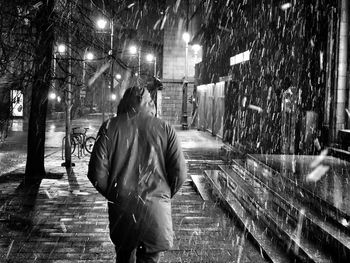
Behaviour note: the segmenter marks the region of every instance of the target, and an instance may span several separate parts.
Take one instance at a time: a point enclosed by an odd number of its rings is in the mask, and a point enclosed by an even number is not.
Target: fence
[[[223,136],[224,113],[225,105],[224,100],[224,96],[225,82],[220,82],[216,83],[212,83],[204,85],[197,86],[198,106],[198,127],[199,129],[208,131],[214,135],[222,138]]]

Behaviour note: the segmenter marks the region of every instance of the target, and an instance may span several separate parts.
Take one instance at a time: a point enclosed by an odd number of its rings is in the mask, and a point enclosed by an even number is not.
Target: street
[[[7,169],[12,168],[11,173],[0,175],[0,262],[7,262],[107,262],[113,262],[115,257],[114,248],[108,237],[108,221],[106,200],[96,191],[86,177],[89,158],[88,154],[80,159],[73,155],[75,164],[74,173],[68,178],[61,164],[60,139],[64,135],[62,123],[50,121],[50,125],[57,125],[50,135],[50,143],[51,147],[46,149],[45,166],[47,172],[61,177],[43,179],[37,192],[30,198],[20,190],[19,186],[24,173],[24,158],[21,167],[16,166],[12,163],[15,155],[21,152],[18,156],[25,157],[25,149],[19,142],[15,143],[15,137],[10,136],[11,145],[7,145],[11,151],[0,150],[8,157]],[[182,145],[188,167],[188,179],[173,200],[172,212],[175,235],[174,247],[163,255],[160,262],[235,262],[262,263],[267,262],[262,256],[262,252],[247,237],[246,231],[239,226],[218,204],[215,199],[203,200],[192,181],[192,176],[201,175],[205,169],[217,169],[219,164],[223,164],[221,157],[221,148],[223,144],[219,139],[206,133],[193,130],[184,131],[176,129]],[[92,125],[92,129],[96,132],[100,122],[99,120],[76,120],[73,125]]]

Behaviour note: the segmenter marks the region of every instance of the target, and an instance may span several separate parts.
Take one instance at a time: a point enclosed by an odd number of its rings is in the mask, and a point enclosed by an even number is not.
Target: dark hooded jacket
[[[169,249],[173,242],[173,233],[171,211],[171,199],[186,179],[186,167],[182,151],[174,129],[168,124],[159,119],[142,112],[136,113],[125,113],[111,119],[102,125],[92,153],[89,165],[88,177],[98,191],[108,199],[111,238],[116,247],[139,244],[140,242],[146,245],[150,253]]]

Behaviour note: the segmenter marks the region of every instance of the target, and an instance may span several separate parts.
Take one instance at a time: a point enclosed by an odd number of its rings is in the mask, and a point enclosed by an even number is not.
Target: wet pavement
[[[9,172],[24,167],[25,163],[27,148],[27,136],[28,122],[20,119],[13,120],[12,126],[5,141],[0,143],[0,176]],[[65,135],[65,124],[63,120],[48,120],[46,126],[45,151],[45,156],[49,155],[61,150],[62,144],[62,140]],[[101,122],[100,118],[87,118],[83,119],[72,120],[72,127],[85,127],[89,128],[87,135],[96,136]]]
[[[43,179],[40,185],[29,192],[20,186],[24,171],[25,154],[20,146],[16,151],[16,144],[21,145],[20,141],[16,140],[8,144],[13,154],[18,153],[17,166],[9,162],[12,171],[1,169],[0,182],[0,262],[114,262],[114,249],[108,235],[108,223],[106,202],[102,196],[98,194],[86,177],[89,156],[78,159],[76,155],[72,157],[75,164],[73,176],[67,177],[65,170],[61,165],[60,138],[56,135],[56,146],[48,147],[45,162],[46,170],[52,177]],[[173,211],[175,240],[173,249],[164,253],[160,262],[265,262],[261,255],[260,251],[247,237],[247,233],[240,228],[233,219],[228,216],[214,200],[203,200],[195,190],[190,175],[202,175],[205,169],[215,169],[224,162],[221,157],[222,142],[206,133],[193,130],[182,131],[178,129],[178,134],[183,146],[189,171],[189,177],[180,191],[173,200]],[[0,152],[11,160],[15,157],[5,149],[0,147]],[[61,132],[58,127],[57,133]]]
[[[350,183],[349,162],[341,159],[330,156],[325,156],[322,160],[322,164],[330,169],[320,177],[319,180],[313,181],[308,181],[307,178],[315,169],[311,164],[320,157],[316,156],[309,156],[301,155],[297,156],[291,155],[253,155],[253,157],[263,162],[268,166],[294,181],[299,185],[309,190],[310,192],[341,211],[343,213],[350,217]]]
[[[231,165],[220,165],[218,170],[206,171],[207,177],[213,187],[226,204],[250,231],[253,237],[270,257],[278,260],[272,262],[288,262],[280,259],[280,255],[289,255],[289,259],[299,262],[348,262],[350,257],[350,238],[349,225],[350,219],[346,209],[348,192],[344,192],[348,186],[347,180],[348,174],[347,170],[348,162],[342,159],[326,155],[327,151],[318,156],[268,155],[254,155],[246,154],[243,158],[232,159]],[[273,239],[279,246],[274,248],[273,244],[269,244],[268,238]],[[319,167],[327,167],[328,170],[318,171]],[[342,183],[335,183],[343,177]]]

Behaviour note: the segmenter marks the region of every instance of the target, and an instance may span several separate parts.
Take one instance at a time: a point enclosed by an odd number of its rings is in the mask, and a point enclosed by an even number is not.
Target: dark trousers
[[[131,249],[123,248],[117,248],[116,246],[116,263],[158,263],[160,259],[160,252],[156,252],[150,253],[145,251],[147,250],[142,246],[138,246],[137,248],[129,248]]]

